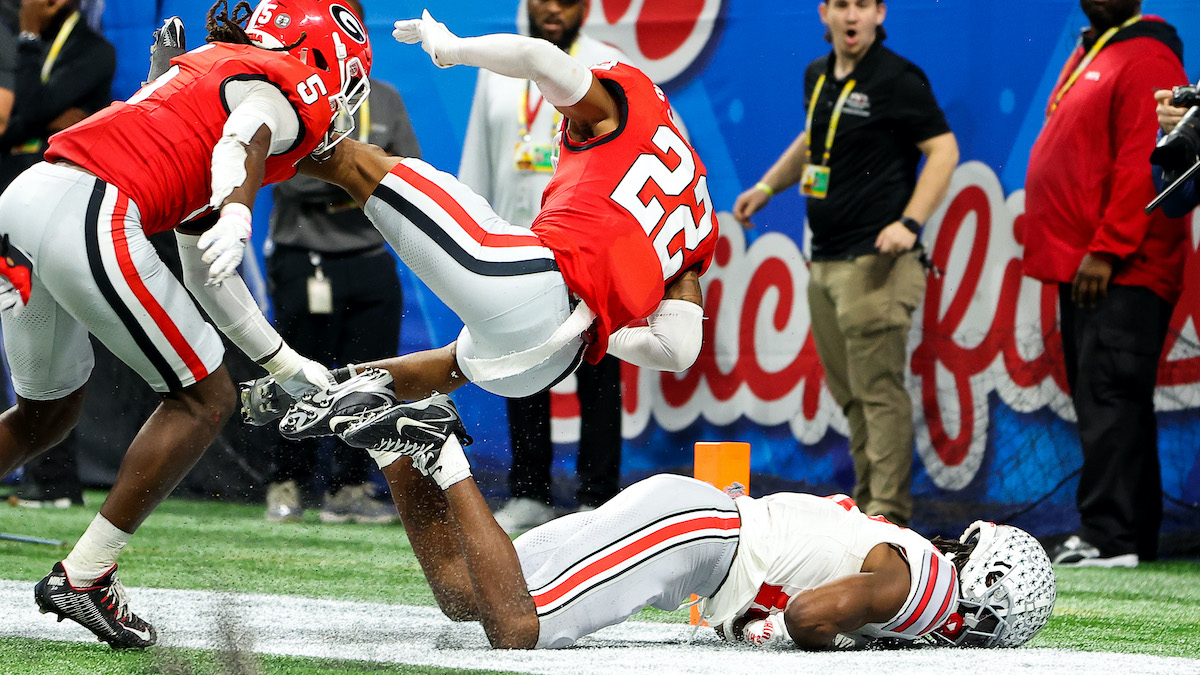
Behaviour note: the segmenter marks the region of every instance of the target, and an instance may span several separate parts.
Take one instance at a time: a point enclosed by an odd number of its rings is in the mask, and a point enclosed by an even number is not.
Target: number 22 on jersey
[[[636,219],[652,242],[660,260],[664,280],[670,279],[679,272],[684,262],[684,250],[692,251],[712,233],[713,206],[707,186],[707,175],[697,176],[697,166],[691,149],[672,128],[660,125],[651,140],[668,157],[672,152],[680,161],[674,169],[669,168],[662,157],[654,153],[643,153],[635,160],[610,197]],[[647,188],[652,181],[666,198],[679,198],[669,213],[657,194]],[[698,222],[695,216],[695,207],[703,206],[703,214]],[[684,238],[681,245],[671,245],[681,232]],[[642,193],[650,193],[644,202]]]

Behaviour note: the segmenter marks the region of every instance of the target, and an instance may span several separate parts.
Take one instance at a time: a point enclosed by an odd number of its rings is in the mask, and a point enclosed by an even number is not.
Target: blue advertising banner
[[[1086,22],[1076,0],[896,0],[887,5],[888,46],[925,69],[958,141],[962,157],[947,198],[925,229],[924,242],[946,274],[932,278],[909,343],[913,354],[909,383],[918,420],[917,525],[927,530],[952,530],[971,517],[1010,518],[1041,535],[1073,527],[1074,477],[1081,462],[1054,323],[1056,297],[1021,275],[1022,245],[1012,224],[1024,209],[1024,168],[1054,83]],[[779,195],[746,232],[728,214],[736,196],[759,178],[804,127],[803,74],[806,64],[829,50],[817,12],[818,2],[770,3],[759,0],[592,0],[585,32],[618,46],[663,86],[706,165],[724,236],[706,283],[705,349],[695,367],[679,375],[625,369],[623,478],[627,481],[664,469],[689,470],[695,440],[740,440],[752,443],[752,470],[760,484],[845,492],[853,483],[844,419],[825,386],[808,327],[803,202],[795,191]],[[1200,312],[1196,235],[1189,238],[1189,285],[1179,305],[1162,363],[1157,399],[1169,528],[1200,531],[1200,438],[1200,351],[1194,319]],[[392,20],[419,16],[426,2],[364,0],[374,51],[373,76],[394,84],[404,97],[428,162],[451,173],[457,169],[475,79],[472,68],[437,69],[417,46],[396,44],[389,36]],[[143,78],[151,31],[165,15],[182,15],[194,46],[202,39],[205,2],[109,0],[105,30],[121,51],[117,97],[131,96]],[[474,438],[471,459],[480,470],[503,471],[509,463],[504,401],[469,386],[455,395]],[[417,279],[405,274],[406,301],[401,352],[442,345],[454,339],[462,325]],[[432,14],[460,35],[519,30],[524,22],[524,1],[463,0],[429,5]],[[1142,9],[1175,24],[1187,47],[1187,73],[1200,77],[1200,17],[1192,0],[1146,0]],[[556,440],[568,443],[579,436],[570,382],[554,396]],[[265,192],[255,216],[259,248],[270,201]],[[572,473],[565,446],[559,472]],[[1153,83],[1146,83],[1146,105],[1152,105]]]

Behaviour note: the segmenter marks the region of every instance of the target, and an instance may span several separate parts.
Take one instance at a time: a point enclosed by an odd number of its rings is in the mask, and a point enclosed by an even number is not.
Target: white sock
[[[132,535],[117,528],[98,513],[68,556],[62,562],[70,583],[76,587],[89,586],[115,564],[118,557]]]
[[[446,439],[437,462],[429,475],[441,489],[446,490],[452,485],[465,479],[471,477],[470,465],[466,458],[465,453],[457,436],[452,434]]]

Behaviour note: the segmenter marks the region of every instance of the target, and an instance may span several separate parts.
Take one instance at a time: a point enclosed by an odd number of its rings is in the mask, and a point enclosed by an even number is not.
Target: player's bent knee
[[[540,621],[535,613],[524,613],[517,616],[506,617],[501,621],[485,622],[484,627],[491,646],[496,649],[532,649],[536,647],[538,641],[540,629]]]
[[[14,415],[10,418],[14,427],[13,432],[17,437],[23,439],[30,453],[26,461],[57,445],[66,439],[76,426],[81,415],[84,398],[84,390],[80,389],[62,398],[44,401],[25,399],[19,396]]]
[[[225,368],[221,367],[200,381],[177,392],[173,392],[168,396],[181,402],[192,416],[199,420],[219,428],[233,415],[238,399],[238,393]]]

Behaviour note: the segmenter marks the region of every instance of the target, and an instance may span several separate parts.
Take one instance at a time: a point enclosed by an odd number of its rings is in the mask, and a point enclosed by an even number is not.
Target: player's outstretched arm
[[[319,161],[308,155],[298,163],[297,168],[300,174],[322,180],[338,186],[345,190],[360,206],[365,205],[367,200],[388,172],[402,159],[391,155],[378,146],[346,138],[335,146],[332,153],[328,158]]]
[[[514,34],[492,34],[476,37],[461,38],[452,33],[425,10],[420,19],[396,21],[393,36],[398,41],[411,44],[419,42],[437,66],[445,68],[456,65],[481,67],[506,76],[535,81],[546,100],[579,126],[571,130],[589,138],[616,129],[620,112],[617,102],[593,76],[588,68],[547,41]]]
[[[217,148],[214,152],[213,181],[215,202],[221,204],[220,216],[211,227],[198,234],[196,230],[177,229],[177,241],[185,285],[225,335],[250,357],[265,368],[289,394],[297,397],[317,388],[328,388],[334,381],[325,367],[296,353],[266,320],[243,281],[236,271],[244,255],[245,243],[251,232],[251,208],[258,188],[262,186],[266,159],[270,151],[271,131],[263,124],[257,128],[244,146],[233,136],[225,136],[241,148]],[[243,158],[241,166],[236,161]]]

